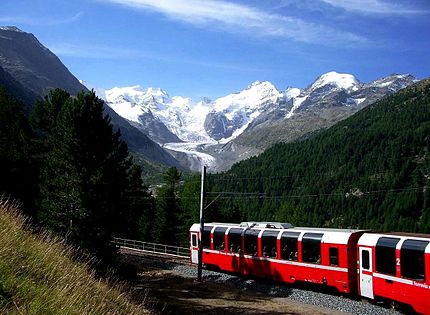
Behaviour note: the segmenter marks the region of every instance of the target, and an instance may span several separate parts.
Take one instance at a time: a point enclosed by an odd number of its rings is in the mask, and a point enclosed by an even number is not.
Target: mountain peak
[[[382,88],[390,88],[396,90],[403,88],[417,81],[415,77],[409,74],[399,74],[393,73],[391,75],[377,79],[369,83],[368,86]]]
[[[250,84],[249,84],[247,88],[250,88],[254,86],[260,85],[262,82],[263,81],[257,80],[255,81]]]
[[[160,88],[149,87],[143,91],[147,92],[146,93],[154,95],[162,95],[167,96],[167,92]]]
[[[299,96],[302,92],[302,90],[298,88],[293,87],[289,87],[285,90],[284,94],[287,101],[291,99],[291,98],[295,98]]]
[[[271,89],[276,89],[272,83],[268,81],[260,81],[258,80],[248,85],[246,89],[248,90],[257,87],[265,87]]]
[[[405,74],[393,73],[389,75],[389,77],[402,78],[409,76],[411,75],[409,74]]]
[[[15,26],[0,26],[0,30],[12,31],[17,32],[23,33],[23,31],[17,27]]]
[[[145,87],[141,85],[130,85],[132,86],[114,87],[112,88],[107,90],[107,92],[113,94],[111,93],[126,94],[135,96],[137,95],[141,97],[146,97],[150,98],[151,96],[158,97],[169,97],[168,93],[164,90],[160,88],[152,87]]]
[[[345,73],[340,73],[333,71],[324,74],[317,78],[317,80],[310,86],[310,90],[315,90],[321,87],[328,85],[333,85],[340,89],[346,89],[344,90],[353,89],[357,89],[360,84],[361,84],[359,80],[354,77],[353,75]]]

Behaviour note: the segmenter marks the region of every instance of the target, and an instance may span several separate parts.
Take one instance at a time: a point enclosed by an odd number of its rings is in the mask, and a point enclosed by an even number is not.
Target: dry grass
[[[72,261],[72,249],[47,233],[35,235],[30,232],[24,218],[11,203],[0,200],[0,314],[146,314],[150,313],[143,307],[131,303],[121,288],[111,286],[105,281],[96,279],[86,264]]]

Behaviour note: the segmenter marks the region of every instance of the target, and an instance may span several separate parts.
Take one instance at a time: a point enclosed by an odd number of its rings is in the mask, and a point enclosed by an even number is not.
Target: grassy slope
[[[5,314],[145,314],[149,313],[142,307],[132,304],[119,289],[111,287],[104,281],[94,279],[86,264],[74,262],[71,258],[72,250],[47,234],[34,235],[25,228],[25,221],[12,206],[0,200],[0,313]]]

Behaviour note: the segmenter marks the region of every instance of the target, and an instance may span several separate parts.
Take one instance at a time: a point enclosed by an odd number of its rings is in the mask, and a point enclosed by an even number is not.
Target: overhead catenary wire
[[[302,174],[292,174],[280,176],[254,176],[238,177],[231,175],[226,176],[218,174],[210,174],[206,177],[208,182],[223,182],[230,181],[228,182],[241,181],[257,181],[272,180],[293,179],[297,178],[318,177],[333,177],[331,178],[340,177],[346,177],[338,173],[332,173],[335,171],[329,171],[325,172],[308,174],[300,173]],[[372,173],[371,176],[383,176],[394,172],[390,170],[383,172]],[[200,180],[187,180],[188,183],[200,183]],[[347,178],[351,178],[351,176],[346,176]],[[430,172],[430,170],[427,171]]]
[[[208,176],[207,180],[211,182],[239,181],[252,180],[271,180],[288,179],[304,177],[308,177],[311,175],[299,174],[293,174],[295,175],[275,176],[263,176],[241,177],[237,177],[229,175],[229,177],[215,178],[214,179],[213,175],[208,175]],[[333,174],[329,174],[329,172],[327,173],[312,174],[312,176],[334,176]],[[198,180],[187,180],[187,182],[192,183],[200,183],[200,181]]]
[[[254,192],[228,192],[226,191],[206,192],[206,195],[217,195],[213,200],[224,199],[251,199],[270,200],[297,199],[314,198],[323,197],[338,196],[348,198],[349,196],[359,198],[372,195],[386,193],[401,193],[411,191],[425,192],[428,187],[424,186],[422,187],[399,188],[397,189],[385,189],[369,191],[359,191],[356,196],[351,190],[344,192],[321,193],[311,194],[304,194],[282,195],[268,195],[264,193]],[[197,200],[200,200],[200,197],[196,196],[197,197],[168,197],[165,199]],[[142,199],[153,199],[157,197],[142,197]]]

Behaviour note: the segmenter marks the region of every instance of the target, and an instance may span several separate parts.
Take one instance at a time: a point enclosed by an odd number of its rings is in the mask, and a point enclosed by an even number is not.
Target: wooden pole
[[[202,260],[203,252],[202,241],[202,237],[204,229],[204,206],[205,186],[205,182],[206,168],[203,164],[202,166],[201,175],[201,186],[200,207],[200,229],[198,245],[199,245],[198,258],[198,273],[197,278],[198,282],[201,282],[202,278]]]

